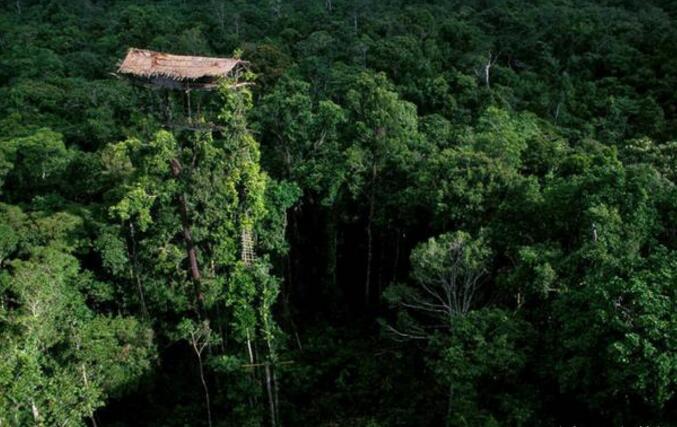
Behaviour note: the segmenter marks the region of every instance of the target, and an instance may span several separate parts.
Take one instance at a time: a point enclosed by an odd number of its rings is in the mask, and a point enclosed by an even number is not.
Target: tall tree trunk
[[[377,295],[381,294],[383,287],[384,265],[384,257],[386,242],[384,236],[379,233],[379,246],[377,266]],[[378,306],[378,300],[377,303]]]
[[[493,53],[489,52],[488,59],[486,63],[482,67],[482,79],[486,87],[490,89],[490,75],[491,69],[498,59],[498,55],[494,55]]]
[[[372,165],[371,188],[369,202],[369,208],[367,228],[367,253],[366,268],[365,291],[365,303],[368,307],[370,299],[371,273],[373,254],[373,242],[372,229],[375,206],[375,195],[376,171],[376,166],[374,162]]]
[[[222,353],[225,353],[226,349],[227,338],[226,334],[222,325],[224,324],[223,315],[220,309],[220,304],[215,304],[216,316],[218,320],[218,330],[220,338],[219,343],[220,348]]]
[[[400,250],[400,235],[401,231],[397,227],[395,230],[395,250],[393,260],[392,279],[393,283],[397,281],[398,266],[399,262]]]
[[[273,366],[272,372],[272,376],[274,391],[275,416],[275,417],[278,423],[279,421],[279,385],[277,379],[276,371]]]
[[[453,397],[454,393],[453,389],[453,385],[449,385],[448,399],[447,412],[446,416],[445,425],[446,427],[450,427],[451,423],[451,417],[453,413]]]
[[[149,314],[146,303],[143,289],[143,285],[140,278],[139,273],[140,268],[139,268],[136,239],[135,236],[135,229],[133,223],[129,222],[130,233],[131,243],[132,267],[132,272],[136,285],[142,307],[142,314],[144,319],[149,320]]]
[[[191,100],[190,89],[186,89],[185,92],[185,96],[187,112],[188,123],[192,123],[192,117]]]
[[[492,65],[490,61],[484,65],[483,75],[483,79],[486,86],[488,89],[490,86],[490,70]]]
[[[164,104],[163,109],[164,119],[167,126],[171,126],[172,119],[172,99],[170,94],[168,90],[162,90],[161,98]]]
[[[329,291],[332,295],[336,293],[337,279],[337,236],[338,232],[337,227],[337,218],[336,209],[333,205],[329,209],[326,222],[327,246],[326,282]]]
[[[201,381],[205,397],[206,408],[207,410],[208,426],[212,427],[212,421],[211,410],[210,397],[208,388],[205,377],[202,358],[200,353],[196,348],[196,354],[198,359],[199,371]]]
[[[40,415],[39,410],[34,400],[31,400],[31,406],[33,418],[36,426],[38,426],[42,425],[40,421]]]
[[[299,227],[298,213],[297,208],[292,208],[290,212],[290,225],[289,239],[290,243],[289,258],[289,276],[290,280],[289,285],[289,289],[294,291],[301,301],[305,300],[306,294],[305,289],[299,279],[298,272],[302,271],[301,266],[301,262],[304,258],[302,255],[301,235]]]
[[[265,370],[266,382],[266,387],[268,398],[270,417],[271,427],[276,427],[276,413],[274,396],[270,363],[266,362],[264,365]]]
[[[288,249],[285,255],[285,264],[283,270],[284,280],[281,287],[281,297],[283,304],[283,311],[284,315],[287,319],[291,319],[290,299],[293,288],[293,281],[292,272],[293,268],[292,263],[292,253],[294,249],[294,245],[292,239],[290,220],[290,213],[288,210],[285,214],[285,237],[288,244]]]
[[[246,344],[250,362],[253,365],[255,362],[254,354],[252,345],[252,341],[249,334],[248,330],[247,333]]]
[[[189,272],[193,282],[196,296],[196,303],[199,311],[201,311],[203,298],[199,283],[201,277],[196,254],[196,250],[192,236],[187,206],[187,198],[185,193],[181,193],[178,199],[180,213],[182,225],[182,232],[189,262]],[[180,162],[176,159],[171,159],[171,168],[173,176],[178,180],[180,176],[182,169]]]

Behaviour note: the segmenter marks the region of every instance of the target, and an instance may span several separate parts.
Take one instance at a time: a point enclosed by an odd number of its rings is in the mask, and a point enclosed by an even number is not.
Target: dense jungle
[[[4,0],[0,5],[0,426],[180,427],[265,426],[677,426],[677,1],[671,0]],[[185,92],[142,85],[117,71],[130,47],[191,56],[236,58],[247,64],[245,73],[219,80],[216,90]]]

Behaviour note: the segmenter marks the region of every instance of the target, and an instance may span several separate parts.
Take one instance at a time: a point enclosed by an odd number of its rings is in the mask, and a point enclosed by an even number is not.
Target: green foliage
[[[350,178],[348,187],[354,196],[372,191],[384,173],[392,168],[402,170],[409,151],[418,141],[416,109],[413,104],[400,100],[396,92],[392,91],[390,84],[384,74],[372,75],[362,73],[356,80],[353,88],[346,94],[352,128],[352,132],[349,136],[354,141],[346,151],[347,164]]]
[[[534,390],[527,386],[520,384],[520,379],[524,377],[530,351],[529,344],[533,338],[533,332],[529,324],[500,309],[481,309],[470,312],[467,316],[459,317],[455,320],[448,336],[436,336],[431,344],[432,351],[440,355],[431,359],[432,368],[440,382],[449,388],[448,424],[453,425],[491,425],[503,420],[511,425],[528,425],[533,421],[537,405],[537,397]]]
[[[562,295],[554,306],[554,315],[557,321],[552,338],[558,341],[558,355],[554,364],[555,372],[563,390],[586,396],[585,404],[611,418],[634,419],[628,405],[639,402],[653,408],[661,408],[674,394],[676,368],[674,332],[676,326],[675,311],[675,257],[663,248],[659,248],[655,254],[638,266],[626,277],[603,278],[592,272],[586,281]],[[584,357],[591,354],[598,354],[596,358]]]
[[[437,383],[447,389],[447,405],[446,423],[450,425],[483,425],[501,419],[517,425],[527,424],[534,417],[531,390],[512,386],[523,373],[528,360],[530,343],[533,333],[529,324],[505,310],[494,308],[478,308],[475,300],[480,293],[480,285],[487,271],[490,252],[485,236],[474,239],[466,232],[454,232],[432,238],[414,249],[411,256],[412,278],[416,285],[415,290],[403,285],[392,286],[384,292],[385,299],[400,310],[397,325],[385,327],[399,340],[422,340],[426,343],[429,365],[437,379]]]
[[[270,149],[276,154],[273,158],[281,159],[281,164],[273,166],[285,172],[283,176],[297,183],[302,189],[316,193],[326,205],[335,201],[346,174],[344,163],[343,148],[340,144],[338,127],[345,122],[345,113],[338,105],[329,100],[323,100],[314,105],[311,97],[310,84],[287,77],[280,80],[271,93],[262,98],[260,107],[255,111],[259,124],[266,133],[269,141],[274,144]]]
[[[3,172],[3,181],[4,192],[6,196],[30,200],[32,195],[54,191],[66,182],[66,174],[69,164],[72,160],[74,153],[65,147],[62,136],[48,129],[41,129],[31,136],[7,140],[2,142],[0,155],[2,156]]]
[[[676,155],[677,109],[677,9],[672,1],[518,1],[408,2],[236,0],[136,2],[15,0],[0,6],[0,426],[103,425],[196,426],[219,425],[675,425],[675,329],[677,217]],[[251,70],[223,81],[215,93],[190,91],[192,117],[186,121],[185,93],[146,90],[110,73],[129,47],[246,59]]]
[[[103,405],[106,397],[121,394],[149,370],[154,353],[151,331],[133,317],[115,316],[103,313],[98,314],[87,305],[85,297],[93,282],[91,277],[82,271],[77,260],[62,243],[64,236],[54,232],[50,221],[64,222],[63,215],[34,218],[33,228],[17,222],[28,219],[29,215],[14,212],[16,230],[25,230],[25,234],[15,237],[16,248],[23,247],[20,252],[8,250],[8,255],[21,256],[5,261],[6,267],[0,276],[0,338],[4,344],[0,352],[0,420],[11,425],[33,424],[37,425],[78,424],[82,418],[92,416],[95,409]],[[70,233],[80,225],[75,221],[64,227],[64,233]]]

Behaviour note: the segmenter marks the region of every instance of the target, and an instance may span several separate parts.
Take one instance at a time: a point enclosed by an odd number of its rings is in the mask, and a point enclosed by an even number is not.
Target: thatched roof
[[[130,48],[117,73],[150,79],[159,77],[179,81],[193,81],[206,78],[211,79],[228,76],[237,66],[247,62],[232,58],[224,58],[176,55],[142,49]]]

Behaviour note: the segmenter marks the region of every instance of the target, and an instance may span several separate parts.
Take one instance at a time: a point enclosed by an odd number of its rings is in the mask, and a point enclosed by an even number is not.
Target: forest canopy
[[[0,426],[467,426],[674,425],[677,420],[677,2],[670,0],[383,0],[71,0],[11,0],[0,4]],[[115,71],[130,48],[197,56],[243,59],[247,70],[219,81],[216,90],[187,92],[143,86]]]

